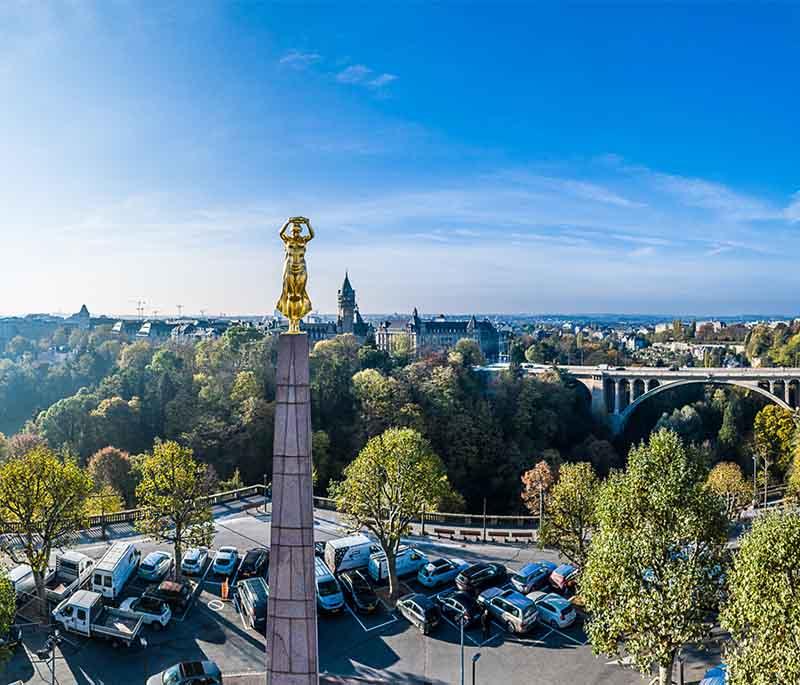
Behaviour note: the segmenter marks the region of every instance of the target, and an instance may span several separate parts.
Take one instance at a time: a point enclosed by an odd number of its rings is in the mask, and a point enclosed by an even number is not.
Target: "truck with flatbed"
[[[59,604],[87,583],[91,576],[95,561],[82,553],[70,551],[56,555],[56,564],[54,572],[47,579],[45,585],[47,599],[54,604]]]
[[[60,624],[65,630],[87,637],[108,640],[114,647],[129,646],[139,639],[144,621],[143,617],[131,612],[105,606],[101,594],[87,590],[78,590],[70,597],[64,600],[53,610],[52,615],[55,622]]]

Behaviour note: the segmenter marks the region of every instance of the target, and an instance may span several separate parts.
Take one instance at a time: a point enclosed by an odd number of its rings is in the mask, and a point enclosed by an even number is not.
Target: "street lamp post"
[[[460,617],[460,645],[461,667],[461,685],[464,685],[465,672],[464,651],[464,628],[466,619],[463,611]]]
[[[481,652],[478,652],[472,656],[472,685],[476,685],[476,666],[477,662],[481,656]]]

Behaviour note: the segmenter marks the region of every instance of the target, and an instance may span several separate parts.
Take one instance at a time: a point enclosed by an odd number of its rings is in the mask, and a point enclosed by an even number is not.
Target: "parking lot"
[[[222,579],[212,573],[210,560],[197,582],[194,597],[186,611],[161,632],[145,629],[146,647],[115,650],[107,644],[68,633],[56,654],[56,682],[62,685],[142,685],[149,676],[180,661],[212,659],[220,666],[229,684],[242,685],[264,681],[264,637],[247,625],[240,615],[232,593],[224,599]],[[459,683],[460,674],[460,629],[446,618],[427,638],[394,610],[381,606],[371,615],[356,614],[348,605],[341,614],[319,616],[320,669],[341,682],[432,683]],[[648,680],[608,658],[592,656],[580,619],[571,627],[561,630],[540,625],[524,636],[509,635],[503,627],[493,623],[485,640],[480,625],[464,631],[467,682],[471,682],[472,655],[481,653],[476,665],[477,683],[540,683],[548,685],[572,685],[576,683],[640,684]],[[460,557],[467,561],[498,560],[515,569],[533,559],[556,560],[556,554],[529,546],[467,544],[418,538],[409,541],[430,556]],[[250,547],[269,546],[269,515],[258,511],[229,511],[216,511],[216,533],[213,550],[225,545],[236,546],[242,555]],[[39,660],[35,653],[47,637],[47,630],[28,625],[24,631],[24,645],[5,666],[0,666],[0,683],[50,684],[49,664]],[[325,541],[343,534],[334,513],[318,512],[315,520],[317,540]],[[100,558],[109,543],[94,543],[76,548],[94,558]],[[149,540],[131,537],[144,554],[157,549],[172,550]],[[697,661],[686,683],[699,681],[705,663]],[[436,594],[409,580],[408,590]],[[127,590],[131,594],[144,589],[136,580]],[[235,574],[228,585],[232,590],[236,580]]]

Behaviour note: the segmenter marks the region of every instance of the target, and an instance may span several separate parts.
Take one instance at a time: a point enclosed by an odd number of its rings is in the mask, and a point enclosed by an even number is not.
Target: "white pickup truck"
[[[58,604],[82,587],[90,578],[94,564],[93,560],[84,554],[72,551],[56,555],[56,564],[55,571],[46,579],[45,586],[47,599],[54,604]]]
[[[142,617],[131,612],[104,606],[102,596],[98,593],[86,590],[78,590],[70,597],[62,601],[52,612],[53,620],[67,630],[88,637],[110,640],[112,646],[129,646],[138,639],[144,622]]]

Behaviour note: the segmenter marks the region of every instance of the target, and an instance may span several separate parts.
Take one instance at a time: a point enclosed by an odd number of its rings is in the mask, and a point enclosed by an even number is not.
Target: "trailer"
[[[131,612],[104,606],[101,594],[87,590],[78,590],[70,597],[62,601],[55,609],[52,614],[54,621],[60,624],[66,630],[86,637],[107,640],[115,647],[129,646],[138,640],[144,621],[142,617]]]
[[[46,596],[49,601],[56,605],[73,594],[77,590],[83,587],[90,578],[94,565],[94,561],[84,554],[72,551],[56,555],[56,564],[55,571],[45,584]]]

